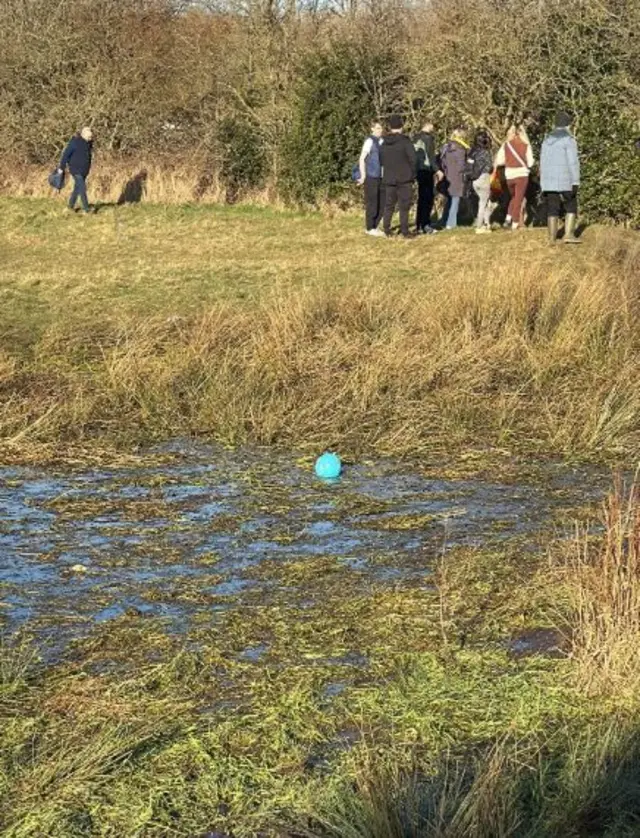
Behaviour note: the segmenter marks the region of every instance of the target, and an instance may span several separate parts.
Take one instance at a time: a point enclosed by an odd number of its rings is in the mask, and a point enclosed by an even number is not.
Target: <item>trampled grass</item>
[[[83,447],[124,449],[154,439],[193,434],[233,443],[248,441],[313,449],[332,444],[349,454],[370,450],[411,455],[472,445],[607,459],[638,452],[640,392],[637,275],[640,257],[640,240],[632,233],[607,229],[587,229],[581,248],[547,247],[543,230],[478,237],[467,231],[408,242],[372,240],[362,234],[359,218],[241,207],[139,205],[104,209],[95,217],[65,217],[59,200],[7,200],[2,201],[0,364],[0,433],[7,456]]]

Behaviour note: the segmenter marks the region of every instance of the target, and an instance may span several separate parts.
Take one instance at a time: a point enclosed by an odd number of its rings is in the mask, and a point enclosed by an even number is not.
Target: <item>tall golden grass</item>
[[[90,201],[99,204],[116,204],[119,200],[123,202],[127,184],[144,172],[145,176],[144,201],[156,204],[184,204],[196,201],[200,203],[226,203],[233,198],[221,179],[218,169],[205,159],[181,156],[177,161],[157,155],[134,158],[123,158],[107,153],[98,155],[93,170],[87,182]],[[8,163],[0,174],[0,194],[17,198],[32,197],[50,197],[54,194],[47,180],[49,174],[57,165],[58,160],[53,158],[49,167],[26,164],[22,162]],[[243,199],[259,205],[273,203],[276,199],[272,187],[268,184],[259,190],[243,190]],[[73,182],[69,179],[59,198],[68,197]]]
[[[627,694],[630,698],[637,694],[640,678],[640,488],[636,481],[628,488],[618,476],[615,487],[604,505],[602,525],[603,532],[596,535],[579,533],[573,550],[568,557],[566,568],[569,599],[572,609],[571,626],[573,654],[579,665],[580,676],[585,688],[593,692]]]
[[[103,442],[122,446],[184,434],[201,435],[227,443],[254,443],[309,447],[338,446],[346,453],[424,454],[470,444],[575,456],[617,457],[640,449],[640,295],[636,281],[640,265],[640,241],[631,234],[593,234],[580,256],[566,248],[548,249],[540,231],[518,237],[492,237],[492,244],[476,244],[476,238],[440,236],[432,250],[385,241],[374,249],[349,227],[335,240],[335,225],[311,219],[288,249],[261,230],[259,216],[250,215],[226,235],[222,225],[216,269],[280,272],[297,280],[259,284],[247,299],[224,299],[179,310],[175,281],[163,303],[161,286],[150,276],[133,311],[125,296],[95,307],[91,301],[102,280],[92,280],[90,260],[79,277],[72,265],[59,291],[71,305],[35,339],[30,313],[9,328],[30,341],[28,352],[6,340],[0,359],[0,435],[7,449],[39,444]],[[209,238],[197,238],[198,216],[181,230],[160,220],[164,251],[157,268],[181,270],[181,253],[191,266]],[[87,254],[96,237],[115,228],[99,217],[87,240]],[[244,262],[242,255],[264,247],[263,262]],[[127,286],[136,281],[126,264],[116,279]],[[86,258],[110,260],[116,252],[106,248]],[[62,269],[53,262],[47,282],[55,283]],[[148,289],[155,313],[145,313],[144,296]],[[140,226],[141,252],[153,252]],[[54,283],[41,292],[57,303]],[[39,266],[25,285],[42,282]],[[87,301],[86,308],[71,306],[77,295]],[[283,235],[290,231],[288,215],[282,223]],[[325,274],[339,271],[336,282]]]

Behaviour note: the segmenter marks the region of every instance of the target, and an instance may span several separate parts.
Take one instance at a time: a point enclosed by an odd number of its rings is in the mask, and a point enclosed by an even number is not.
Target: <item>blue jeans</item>
[[[73,174],[72,176],[74,180],[74,187],[69,200],[69,208],[74,209],[77,200],[79,197],[84,211],[89,212],[89,205],[87,196],[85,178],[79,174]]]
[[[456,196],[448,196],[443,219],[444,223],[446,227],[452,229],[457,227],[457,218],[460,201],[460,197]]]

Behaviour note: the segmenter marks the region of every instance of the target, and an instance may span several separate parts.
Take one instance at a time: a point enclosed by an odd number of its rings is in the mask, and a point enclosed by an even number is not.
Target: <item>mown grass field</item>
[[[28,627],[20,636],[4,637],[0,662],[0,831],[10,838],[80,838],[86,836],[337,836],[341,838],[638,835],[640,792],[637,776],[639,518],[637,496],[621,489],[613,497],[597,534],[548,531],[542,551],[532,552],[519,540],[425,556],[429,585],[352,589],[334,557],[286,562],[272,572],[283,593],[269,608],[230,609],[199,623],[187,637],[165,632],[162,622],[130,613],[98,626],[54,665],[43,666]],[[276,444],[303,454],[334,445],[349,458],[395,454],[450,473],[489,473],[517,457],[599,460],[634,467],[640,439],[639,240],[629,232],[591,228],[579,249],[548,248],[542,231],[477,237],[467,231],[409,242],[371,240],[363,235],[357,218],[246,208],[136,206],[103,210],[93,218],[63,216],[58,201],[0,201],[0,430],[3,462],[76,465],[134,461],[150,442],[190,434],[231,444]],[[508,641],[538,628],[559,631],[563,655],[514,655]],[[314,602],[304,612],[287,595],[288,586],[303,579]],[[268,638],[269,652],[260,665],[239,655]],[[367,669],[338,665],[341,656],[365,651]],[[598,518],[598,509],[579,508],[575,518]]]

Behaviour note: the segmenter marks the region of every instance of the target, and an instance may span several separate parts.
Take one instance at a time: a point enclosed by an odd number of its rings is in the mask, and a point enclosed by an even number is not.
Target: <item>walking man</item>
[[[381,150],[383,129],[380,122],[374,122],[371,126],[371,134],[364,142],[359,160],[360,177],[358,184],[364,186],[365,215],[366,233],[373,236],[385,236],[378,226],[383,214],[384,206],[384,191],[382,184]]]
[[[565,112],[559,112],[556,117],[554,130],[545,138],[542,146],[540,159],[541,189],[546,196],[548,221],[548,228],[550,243],[555,244],[557,240],[560,210],[563,205],[565,212],[565,227],[564,244],[580,244],[580,239],[575,236],[578,205],[578,193],[580,182],[580,165],[577,144],[571,130],[571,117]]]
[[[384,224],[384,232],[388,237],[391,233],[391,223],[397,204],[399,208],[401,235],[405,238],[409,238],[409,216],[412,200],[412,187],[416,177],[416,153],[410,138],[403,133],[403,121],[400,115],[392,115],[389,120],[390,133],[383,141],[381,157],[385,195]]]
[[[92,160],[93,133],[91,128],[85,127],[72,138],[65,149],[61,158],[58,171],[62,173],[67,166],[74,180],[74,185],[67,208],[74,211],[76,202],[79,198],[84,212],[89,214],[90,210],[86,189],[86,180],[90,172]]]
[[[416,151],[417,167],[418,200],[416,215],[416,234],[432,234],[436,232],[431,226],[431,219],[434,202],[434,179],[437,168],[436,149],[433,124],[428,120],[414,138],[414,147]]]

